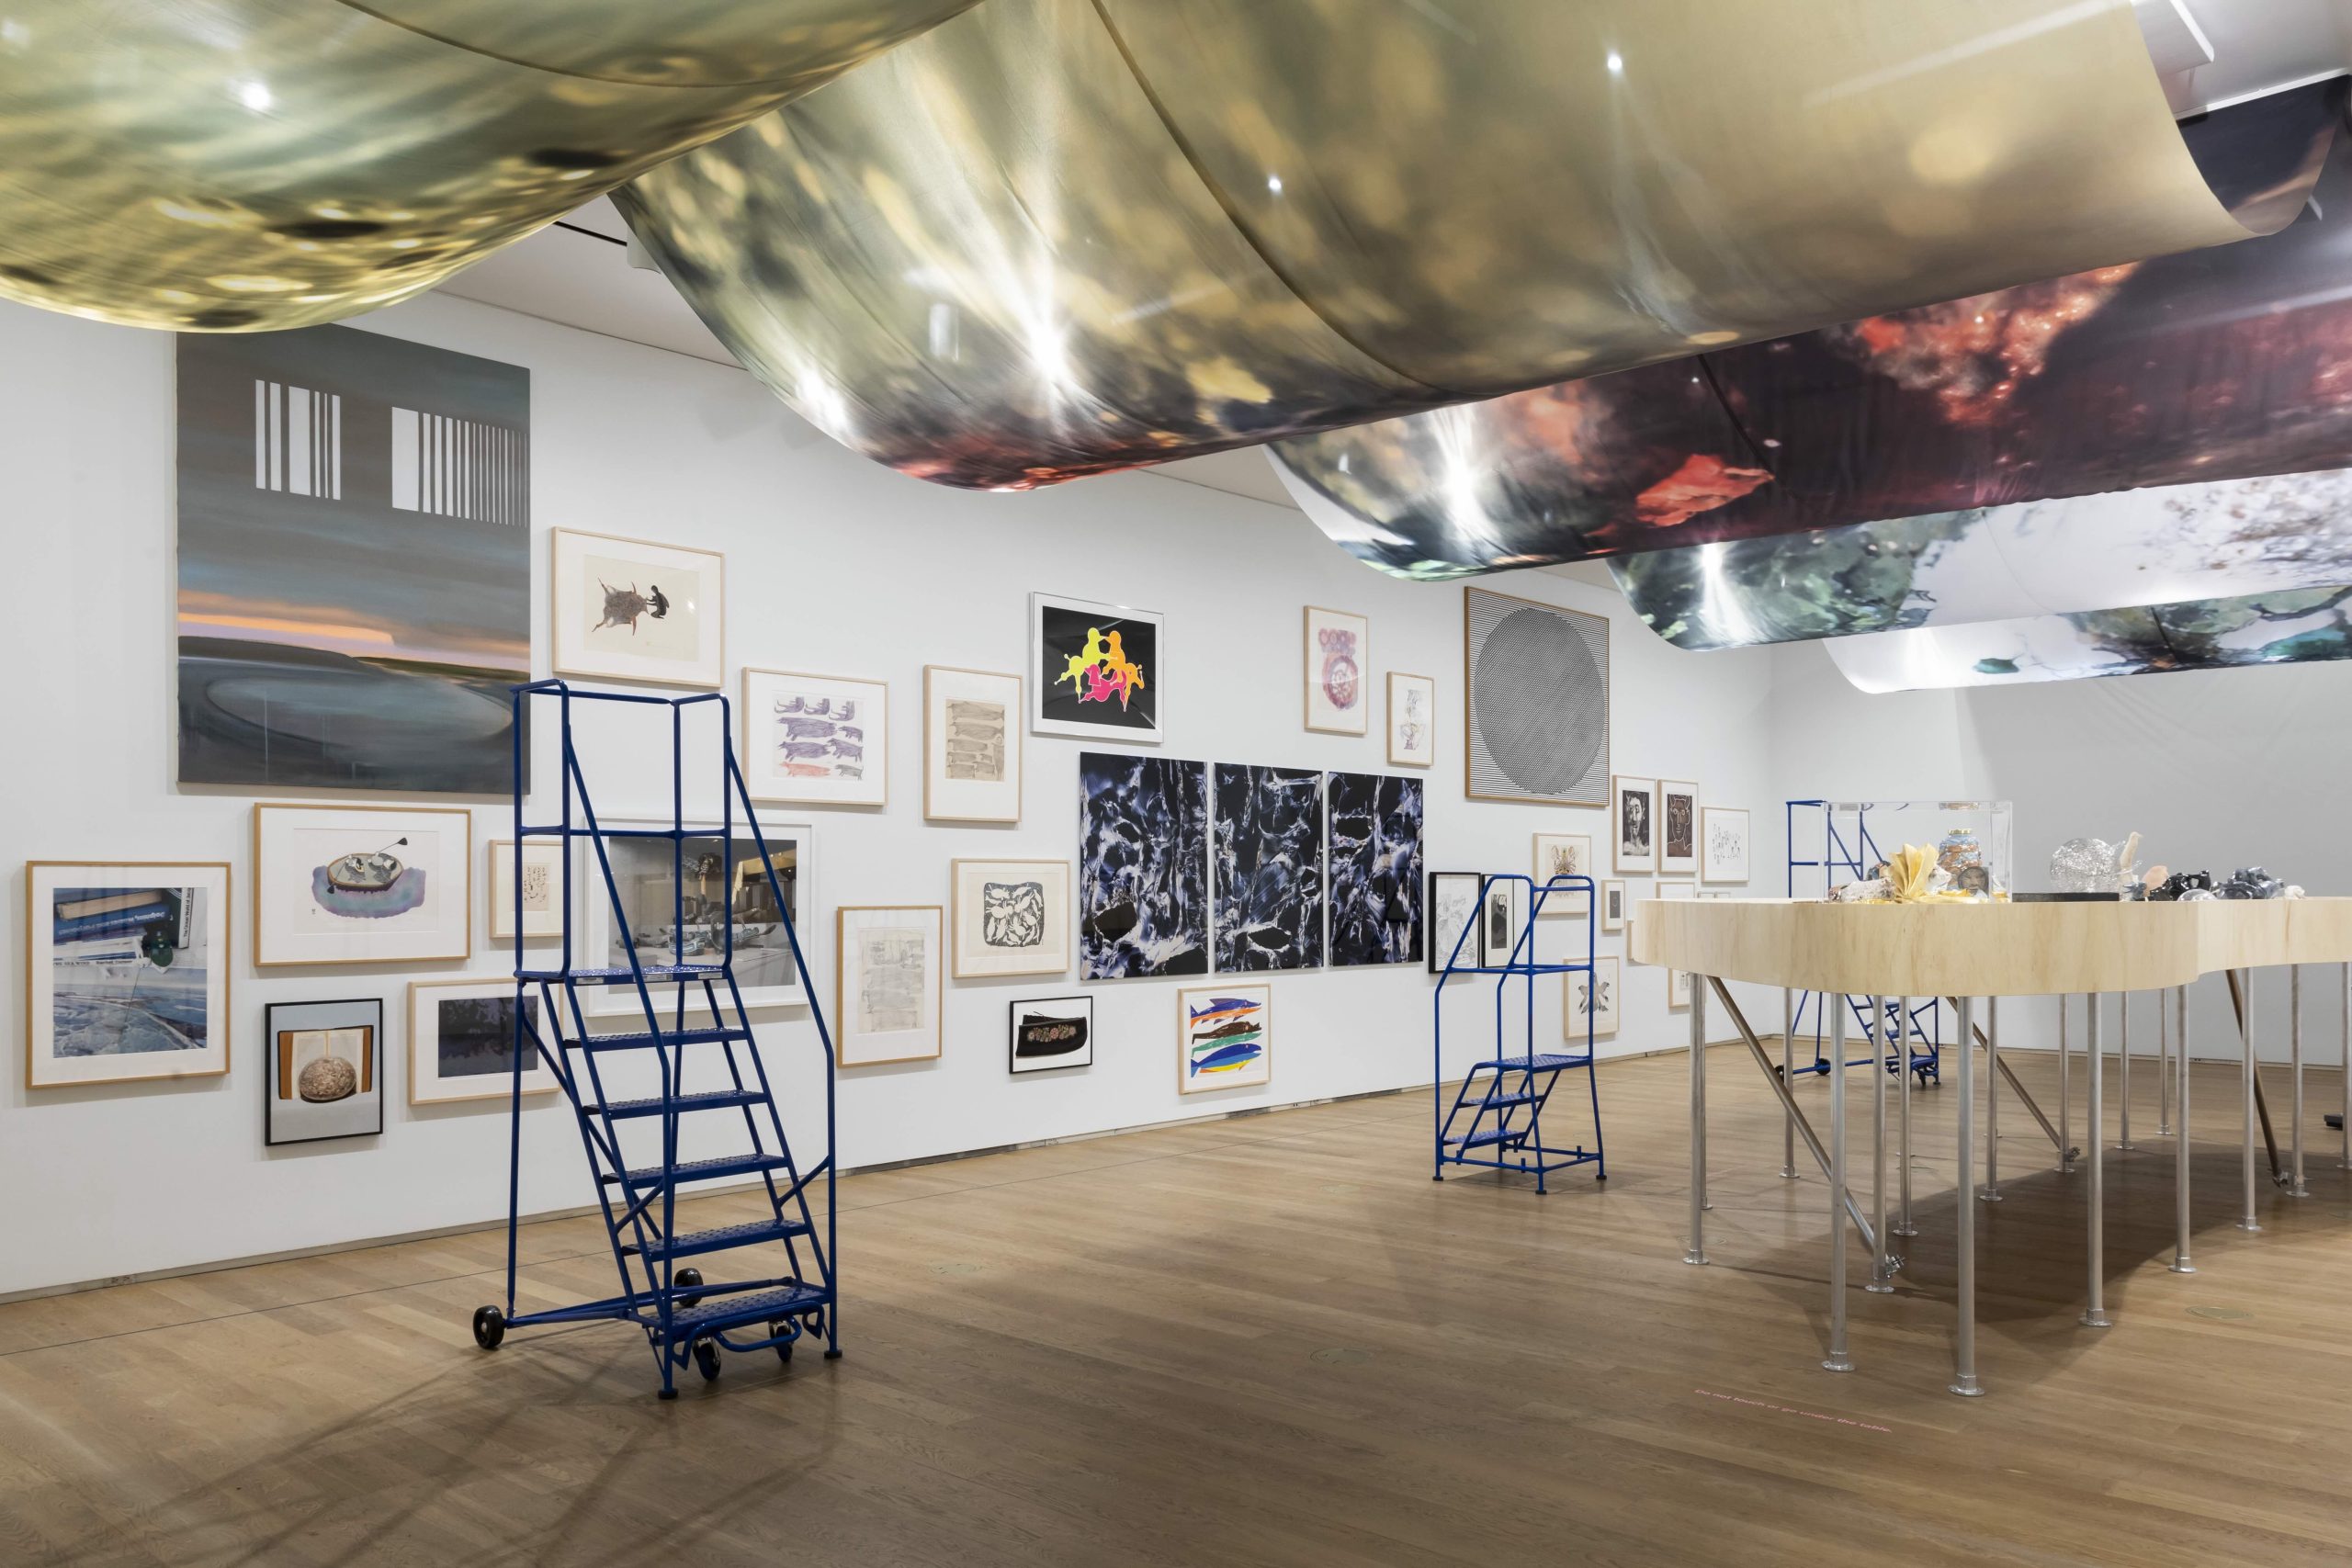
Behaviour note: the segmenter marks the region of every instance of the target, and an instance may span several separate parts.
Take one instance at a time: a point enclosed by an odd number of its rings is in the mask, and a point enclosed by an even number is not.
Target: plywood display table
[[[2087,1327],[2108,1325],[2102,1297],[2103,1157],[2098,995],[2166,991],[2177,1026],[2180,1119],[2176,1155],[2177,1271],[2194,1271],[2189,1262],[2188,986],[2216,971],[2229,976],[2238,1016],[2245,1092],[2244,1229],[2256,1230],[2255,1133],[2261,1098],[2243,973],[2257,966],[2290,965],[2299,1001],[2301,964],[2343,964],[2347,1044],[2352,1044],[2352,897],[2285,900],[2132,903],[1852,905],[1761,899],[1640,903],[1628,940],[1634,961],[1690,972],[1692,1163],[1688,1262],[1706,1262],[1705,1015],[1710,992],[1724,1008],[1786,1109],[1792,1148],[1799,1134],[1831,1182],[1831,1341],[1826,1368],[1848,1371],[1844,1223],[1850,1218],[1873,1252],[1872,1289],[1892,1289],[1884,1166],[1888,1010],[1907,1021],[1912,998],[1951,998],[1959,1016],[1958,1095],[1962,1201],[1956,1203],[1958,1314],[1952,1393],[1977,1395],[1974,1325],[1974,1057],[1982,1042],[1993,1077],[1987,1118],[1996,1113],[2000,1065],[1996,998],[2086,995],[2089,1071]],[[1871,1002],[1877,1176],[1868,1217],[1848,1186],[1845,1124],[1846,1005],[1834,1006],[1828,1145],[1815,1135],[1723,982],[1747,982]],[[2291,1175],[2273,1158],[2274,1172],[2302,1195],[2301,1007],[2290,1021],[2296,1100]],[[1901,1072],[1904,1221],[1908,1228],[1908,1070]],[[2069,1168],[2065,1134],[2027,1100]],[[1975,1004],[1982,999],[1991,1028],[1976,1027]],[[2352,1113],[2352,1072],[2346,1072],[2346,1111]],[[1991,1180],[1978,1197],[1998,1198]]]

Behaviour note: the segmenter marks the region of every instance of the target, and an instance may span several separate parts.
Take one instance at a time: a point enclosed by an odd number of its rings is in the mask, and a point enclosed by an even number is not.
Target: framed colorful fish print
[[[1188,1094],[1265,1085],[1271,1080],[1271,987],[1265,984],[1243,985],[1221,983],[1216,987],[1181,989],[1178,994],[1180,1091]]]

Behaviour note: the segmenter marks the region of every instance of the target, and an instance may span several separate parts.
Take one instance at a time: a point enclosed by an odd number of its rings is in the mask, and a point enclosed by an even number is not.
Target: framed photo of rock
[[[926,665],[923,687],[923,815],[927,820],[1018,823],[1022,807],[1022,679],[1017,675]]]
[[[383,1002],[372,998],[270,1004],[266,1007],[264,1096],[266,1145],[272,1145],[381,1134],[384,1125],[381,1073]]]
[[[550,531],[551,665],[554,674],[716,689],[723,684],[724,557],[716,552],[565,529]]]
[[[30,1089],[224,1075],[230,1068],[232,939],[231,868],[227,863],[32,862],[26,866],[25,949],[26,1087]]]
[[[1067,861],[956,859],[952,863],[952,976],[961,979],[1069,972],[1072,962],[1070,927],[1071,863]]]

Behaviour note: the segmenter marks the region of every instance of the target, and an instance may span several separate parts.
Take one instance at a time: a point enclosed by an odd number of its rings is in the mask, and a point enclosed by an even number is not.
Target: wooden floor
[[[2052,1175],[2047,1142],[2021,1111],[2003,1114],[2006,1202],[1982,1207],[1984,1399],[1949,1396],[1952,1090],[1921,1095],[1915,1261],[1897,1295],[1863,1294],[1868,1258],[1853,1250],[1854,1374],[1822,1372],[1826,1186],[1779,1177],[1781,1118],[1744,1052],[1713,1051],[1712,1267],[1683,1265],[1686,1059],[1632,1060],[1602,1069],[1612,1176],[1566,1175],[1549,1197],[1486,1175],[1430,1181],[1426,1094],[1345,1103],[856,1178],[843,1184],[844,1361],[730,1357],[721,1380],[662,1404],[642,1338],[612,1324],[516,1335],[492,1356],[471,1346],[469,1312],[497,1295],[503,1236],[424,1242],[0,1306],[0,1562],[11,1564],[837,1565],[1245,1564],[2345,1564],[2352,1549],[2352,1193],[2319,1114],[2339,1080],[2312,1075],[2311,1198],[2263,1192],[2264,1235],[2237,1232],[2235,1069],[2212,1063],[2198,1083],[2197,1275],[2169,1274],[2171,1140],[2154,1137],[2154,1073],[2138,1074],[2140,1152],[2110,1159],[2106,1266],[2113,1329],[2080,1329],[2082,1178]],[[525,1232],[532,1292],[545,1302],[609,1292],[610,1258],[592,1221],[556,1221]],[[2037,1091],[2053,1087],[2046,1056],[2018,1063]],[[709,1200],[706,1224],[746,1204]]]

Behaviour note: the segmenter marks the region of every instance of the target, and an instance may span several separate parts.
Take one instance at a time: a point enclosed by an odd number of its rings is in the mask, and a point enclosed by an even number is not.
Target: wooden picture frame
[[[952,976],[959,980],[1029,975],[1059,975],[1069,973],[1076,958],[1071,919],[1074,878],[1072,862],[1063,860],[1007,858],[958,858],[951,861]],[[987,940],[989,882],[1026,884],[1033,877],[1037,880],[1043,923],[1035,942],[992,945]],[[1025,907],[1002,917],[1025,921],[1030,914]]]
[[[887,807],[888,790],[888,682],[874,679],[822,675],[746,666],[740,674],[739,758],[746,791],[755,803],[842,807]],[[825,773],[786,774],[775,764],[773,745],[760,737],[763,718],[797,729],[791,743],[824,752]],[[839,710],[774,713],[772,705],[780,699],[831,705],[853,704],[846,717]],[[840,771],[853,764],[853,750],[854,777]],[[814,752],[803,766],[816,766]]]
[[[1463,690],[1464,781],[1465,799],[1571,807],[1612,807],[1613,795],[1603,793],[1611,779],[1613,703],[1611,623],[1608,616],[1465,583],[1464,592]],[[1569,726],[1575,715],[1598,728],[1598,743],[1581,759],[1565,756],[1540,739],[1532,745],[1500,715],[1491,735],[1485,718],[1490,706],[1521,708],[1538,703],[1548,725]],[[1562,669],[1590,673],[1583,684],[1555,685]],[[1539,671],[1551,687],[1536,694],[1522,690]]]
[[[473,814],[469,808],[258,803],[252,808],[254,964],[256,968],[288,968],[353,964],[427,964],[462,962],[471,955]],[[433,920],[402,927],[390,924],[426,904],[379,912],[365,906],[379,895],[392,904],[403,897],[399,879],[372,891],[339,886],[330,868],[368,852],[389,856],[403,839],[435,833],[434,863],[403,866],[425,874],[420,897],[435,910]],[[335,843],[322,848],[300,841],[302,833],[334,836]],[[322,929],[312,907],[338,919]],[[334,845],[348,842],[352,849],[336,855]]]
[[[548,531],[550,667],[555,675],[717,690],[724,685],[725,558],[723,553],[656,541],[557,527]],[[588,559],[597,546],[612,547],[607,553],[616,558],[637,557],[630,564],[650,571],[667,570],[694,573],[695,637],[692,655],[677,656],[588,646],[588,639],[607,628],[605,623],[587,624],[592,603],[587,583]],[[676,596],[649,575],[641,588],[634,576],[626,589],[599,581],[606,616],[616,613],[612,594],[623,591],[637,594],[642,605],[632,624],[632,637],[646,620],[666,621]]]
[[[1598,897],[1600,914],[1600,930],[1605,933],[1617,933],[1625,928],[1628,905],[1628,885],[1624,880],[1612,878],[1600,881]]]
[[[849,906],[839,907],[836,915],[835,1009],[832,1021],[835,1064],[843,1069],[894,1063],[938,1059],[943,1053],[944,913],[942,906]],[[881,961],[902,972],[888,987],[889,995],[875,1004],[876,1027],[861,1027]],[[914,942],[922,971],[906,983],[904,952],[908,938]],[[896,956],[870,950],[861,939],[890,937]],[[851,1006],[854,986],[861,1007]]]
[[[548,907],[537,911],[526,907],[523,918],[524,941],[555,940],[561,937],[564,922],[563,840],[554,836],[534,837],[524,847],[524,860],[526,878],[536,859],[548,873]],[[485,852],[486,929],[490,942],[511,944],[514,941],[513,885],[514,839],[491,839]]]
[[[1705,884],[1747,885],[1751,879],[1749,813],[1745,807],[1702,807],[1700,830],[1701,864],[1700,880]],[[1730,840],[1717,830],[1724,829],[1737,840],[1736,852],[1730,847]]]
[[[1391,671],[1386,677],[1386,708],[1387,761],[1391,766],[1432,768],[1436,759],[1435,711],[1435,681],[1432,677]]]
[[[509,976],[470,976],[408,983],[408,1102],[411,1106],[511,1100],[513,1093],[511,1010],[503,1032],[510,1043],[505,1062],[492,1068],[453,1075],[446,1071],[447,1055],[442,1049],[447,1020],[439,1004],[458,1001],[515,1002],[518,984]],[[533,1051],[522,1074],[522,1094],[526,1097],[553,1094],[560,1089],[555,1074],[544,1058]],[[540,1021],[535,1027],[543,1033],[560,1029],[560,1021]],[[536,1013],[539,996],[536,988],[522,999]]]
[[[1657,784],[1656,807],[1657,871],[1661,874],[1695,876],[1699,868],[1700,824],[1700,787],[1696,783],[1660,779]]]
[[[1628,775],[1611,775],[1609,828],[1612,848],[1612,869],[1621,874],[1652,874],[1657,870],[1657,780]]]
[[[1265,1086],[1272,1081],[1272,985],[1257,982],[1181,988],[1177,994],[1179,1091],[1184,1095]],[[1251,1054],[1239,1062],[1230,1062],[1230,1055],[1249,1048]]]
[[[28,861],[25,871],[24,975],[25,1088],[28,1090],[150,1082],[226,1076],[232,1066],[233,1025],[233,870],[229,862],[124,861]],[[183,981],[188,974],[184,954],[200,949],[203,956],[204,1043],[164,1050],[80,1051],[62,1057],[57,1052],[61,978],[64,979],[70,1032],[108,1019],[187,1037],[186,1006],[165,1009],[142,996],[137,1017],[127,1017],[125,987],[107,971],[117,964],[143,962]],[[69,911],[60,907],[59,894],[95,891],[106,908]],[[105,943],[85,964],[58,952],[61,935],[65,943]],[[187,890],[209,895],[217,908],[187,910]],[[61,974],[65,964],[93,969],[88,976]],[[129,903],[143,892],[164,896]],[[113,874],[107,876],[74,877],[81,872]],[[137,1071],[168,1065],[172,1070]],[[86,994],[89,1010],[76,1001]]]
[[[1306,731],[1362,737],[1369,733],[1369,624],[1367,616],[1308,604],[1303,612],[1303,723]]]
[[[1582,875],[1596,882],[1592,839],[1589,834],[1538,832],[1532,835],[1532,872],[1533,886],[1540,892],[1555,874]],[[1572,887],[1553,888],[1541,907],[1544,915],[1583,918],[1589,913],[1589,901],[1581,892]],[[1557,870],[1558,852],[1565,850],[1573,857],[1572,868],[1564,873]]]
[[[923,672],[922,723],[923,743],[922,817],[931,821],[1018,824],[1022,815],[1023,708],[1023,681],[1020,675],[927,664]],[[989,730],[990,723],[1001,723],[1001,734]],[[991,721],[987,710],[1001,709]],[[970,712],[959,712],[957,705],[968,705]]]

